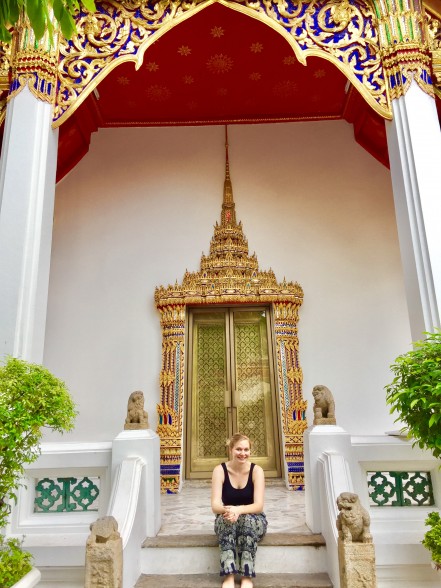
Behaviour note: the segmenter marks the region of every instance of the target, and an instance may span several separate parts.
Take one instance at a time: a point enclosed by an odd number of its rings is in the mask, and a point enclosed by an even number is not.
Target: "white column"
[[[386,125],[396,215],[411,331],[413,340],[421,339],[424,331],[430,331],[440,326],[441,304],[441,133],[434,99],[422,91],[413,81],[411,87],[405,95],[393,101],[393,120]]]
[[[41,364],[43,358],[50,263],[58,140],[58,130],[51,129],[52,117],[52,106],[34,97],[28,89],[24,89],[8,103],[1,159],[0,180],[0,357],[8,354]]]

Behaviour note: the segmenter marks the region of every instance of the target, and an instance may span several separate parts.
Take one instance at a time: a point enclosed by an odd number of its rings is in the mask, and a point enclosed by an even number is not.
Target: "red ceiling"
[[[154,43],[145,53],[143,63],[137,72],[133,62],[122,64],[111,72],[60,129],[59,157],[57,179],[61,179],[84,155],[89,147],[91,133],[103,127],[211,124],[336,119],[344,119],[353,124],[355,139],[384,165],[388,165],[388,159],[384,120],[370,108],[337,68],[328,61],[315,57],[308,58],[306,66],[301,65],[296,59],[292,49],[282,36],[262,22],[219,4],[215,3],[173,28]]]
[[[216,122],[223,120],[272,120],[281,118],[332,117],[340,116],[345,103],[345,77],[331,64],[323,59],[311,58],[307,67],[299,64],[286,40],[271,28],[255,19],[215,3],[174,28],[151,46],[144,55],[144,63],[136,74],[132,63],[126,63],[114,70],[99,86],[99,109],[106,124],[115,125],[131,120],[146,124],[171,123]]]

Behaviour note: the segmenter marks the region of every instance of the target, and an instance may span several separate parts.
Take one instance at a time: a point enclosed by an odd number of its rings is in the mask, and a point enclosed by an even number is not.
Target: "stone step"
[[[146,538],[142,545],[143,548],[153,548],[213,547],[217,547],[218,543],[216,534],[194,533],[183,535],[160,535],[150,538]],[[259,546],[306,546],[321,547],[325,546],[325,542],[324,538],[321,534],[309,533],[277,533],[275,532],[266,534],[259,544]]]
[[[183,574],[219,574],[219,551],[217,539],[214,534],[188,534],[186,535],[159,535],[153,538],[149,538],[144,541],[141,556],[141,572],[148,575],[167,574],[179,576]],[[307,533],[268,533],[259,544],[256,561],[256,573],[264,572],[268,574],[277,574],[282,570],[289,574],[306,574],[326,572],[326,548],[323,536],[319,534]]]
[[[136,584],[135,588],[215,588],[220,588],[222,580],[218,574],[194,574],[190,575],[180,574],[175,575],[142,575]],[[254,588],[332,588],[332,583],[326,573],[299,574],[275,573],[273,574],[263,573],[258,575],[253,580]],[[240,586],[240,579],[236,576],[236,586]]]

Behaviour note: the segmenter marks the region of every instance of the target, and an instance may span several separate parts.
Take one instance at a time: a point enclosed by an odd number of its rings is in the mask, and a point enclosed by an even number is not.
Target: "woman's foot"
[[[230,574],[226,576],[224,582],[223,580],[222,588],[234,588],[235,585],[234,580],[234,574]],[[252,583],[251,586],[252,588]]]
[[[253,588],[253,583],[250,577],[243,577],[241,581],[241,588]]]

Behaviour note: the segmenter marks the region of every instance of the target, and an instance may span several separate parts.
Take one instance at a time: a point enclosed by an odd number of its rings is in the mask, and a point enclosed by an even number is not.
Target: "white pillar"
[[[392,102],[393,112],[393,120],[386,125],[396,215],[411,331],[413,340],[421,339],[424,331],[431,331],[440,325],[441,301],[441,134],[434,99],[422,91],[414,81],[406,94]]]
[[[43,358],[51,250],[58,138],[58,130],[52,130],[52,105],[35,98],[26,87],[8,103],[0,171],[0,358],[6,354],[42,364]]]

